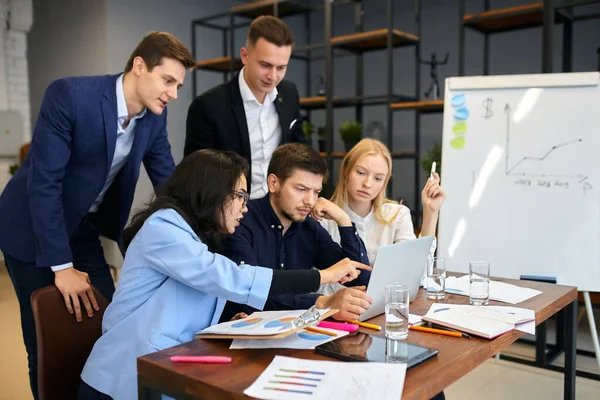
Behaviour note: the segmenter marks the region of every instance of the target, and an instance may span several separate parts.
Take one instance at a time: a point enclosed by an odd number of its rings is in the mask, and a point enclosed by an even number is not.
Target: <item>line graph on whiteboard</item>
[[[594,187],[587,181],[589,177],[581,173],[566,173],[546,172],[543,167],[545,162],[550,158],[557,155],[574,146],[585,146],[583,138],[578,138],[555,144],[543,149],[536,155],[527,155],[519,158],[511,159],[510,155],[511,143],[511,117],[512,109],[507,102],[504,109],[506,120],[506,135],[505,170],[506,176],[511,176],[518,177],[516,184],[524,186],[532,186],[532,178],[537,180],[534,184],[538,186],[570,188],[569,186],[580,184],[584,194]]]

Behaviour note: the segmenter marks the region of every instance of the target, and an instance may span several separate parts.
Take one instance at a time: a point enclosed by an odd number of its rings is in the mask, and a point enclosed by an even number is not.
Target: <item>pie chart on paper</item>
[[[291,324],[291,322],[296,318],[292,317],[284,317],[286,318],[281,318],[277,320],[273,321],[270,322],[264,325],[265,328],[274,328],[283,327]]]
[[[307,331],[303,331],[298,333],[298,337],[307,340],[315,341],[319,341],[324,340],[330,338],[330,336],[325,334]]]
[[[258,323],[262,321],[262,318],[252,318],[250,319],[244,319],[231,325],[232,328],[241,328],[245,327]]]

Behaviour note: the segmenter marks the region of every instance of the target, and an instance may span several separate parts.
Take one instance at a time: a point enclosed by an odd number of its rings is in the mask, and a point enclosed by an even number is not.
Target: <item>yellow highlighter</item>
[[[362,322],[355,320],[349,320],[346,322],[356,324],[362,327],[363,327],[376,330],[381,331],[381,326],[373,324]]]

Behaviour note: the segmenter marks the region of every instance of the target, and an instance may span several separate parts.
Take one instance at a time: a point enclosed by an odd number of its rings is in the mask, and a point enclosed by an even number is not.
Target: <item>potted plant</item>
[[[319,151],[322,152],[326,152],[326,136],[327,130],[326,132],[326,127],[322,126],[321,126],[317,128],[318,137],[318,141]]]
[[[346,151],[350,151],[362,138],[362,124],[357,121],[344,121],[340,127],[339,130],[341,137],[344,142]]]
[[[307,143],[311,146],[312,146],[312,136],[314,132],[314,125],[307,121],[302,122],[302,129],[306,139]]]
[[[439,174],[441,170],[441,160],[442,146],[440,141],[434,141],[432,148],[425,156],[420,158],[420,164],[427,174],[430,174],[432,164],[435,160],[436,164],[436,170]]]

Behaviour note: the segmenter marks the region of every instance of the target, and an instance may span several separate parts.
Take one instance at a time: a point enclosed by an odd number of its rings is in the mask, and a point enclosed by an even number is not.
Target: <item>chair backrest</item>
[[[77,322],[74,315],[68,313],[62,295],[56,286],[53,285],[36,290],[31,297],[31,302],[36,329],[37,346],[38,386],[40,400],[62,399],[67,400],[75,400],[80,382],[80,374],[91,351],[95,342],[101,335],[102,318],[108,302],[96,288],[92,287],[100,309],[92,318],[88,318],[84,311],[82,322]]]

